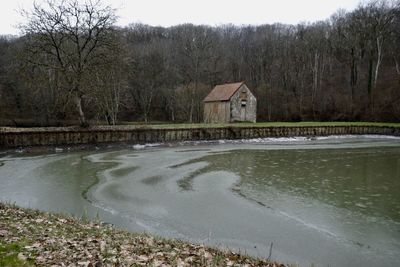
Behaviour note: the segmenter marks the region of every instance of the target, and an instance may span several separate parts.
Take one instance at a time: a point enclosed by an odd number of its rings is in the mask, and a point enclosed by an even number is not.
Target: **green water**
[[[304,150],[300,149],[286,150],[235,150],[208,156],[186,163],[189,164],[201,161],[210,162],[208,166],[182,180],[180,184],[184,189],[191,189],[191,180],[201,173],[217,170],[229,170],[241,177],[241,181],[235,188],[243,194],[255,198],[266,205],[275,200],[264,192],[275,190],[296,196],[318,200],[327,204],[372,216],[400,222],[400,155],[398,147],[383,147],[385,148],[327,149]]]
[[[132,231],[145,231],[159,235],[240,250],[258,257],[266,257],[273,242],[273,258],[284,262],[323,266],[396,266],[400,257],[400,139],[370,137],[350,138],[323,138],[316,140],[272,140],[240,143],[210,144],[195,143],[183,146],[159,147],[141,150],[127,149],[112,151],[92,151],[41,155],[5,154],[0,159],[0,200],[12,202],[22,206],[60,212],[70,213],[76,216],[99,217],[103,220]]]

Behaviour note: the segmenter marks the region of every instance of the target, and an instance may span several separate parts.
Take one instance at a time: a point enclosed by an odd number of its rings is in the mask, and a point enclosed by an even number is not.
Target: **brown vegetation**
[[[202,122],[202,100],[215,85],[227,82],[245,81],[258,98],[258,121],[303,121],[308,120],[323,121],[330,120],[353,121],[400,121],[400,10],[399,1],[373,0],[362,4],[352,12],[339,11],[326,20],[309,24],[287,25],[278,24],[255,26],[240,26],[226,25],[214,27],[185,24],[167,28],[135,24],[122,28],[114,27],[115,16],[112,8],[96,3],[83,6],[74,0],[62,1],[65,5],[57,5],[58,1],[48,0],[49,7],[35,6],[33,10],[26,13],[26,22],[22,36],[17,38],[0,37],[0,119],[5,124],[58,125],[72,121],[84,123],[86,119],[114,124],[121,120]]]
[[[97,222],[87,222],[68,217],[24,209],[0,203],[0,266],[106,266],[257,266],[284,267],[284,265],[260,259],[255,259],[228,251],[222,251],[200,245],[191,244],[179,241],[158,238],[145,234],[134,234],[119,230]]]

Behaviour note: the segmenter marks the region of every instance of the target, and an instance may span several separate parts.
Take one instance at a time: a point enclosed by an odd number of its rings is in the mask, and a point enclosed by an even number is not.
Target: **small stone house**
[[[243,81],[239,83],[235,83],[216,85],[213,90],[209,93],[203,101],[204,103],[204,123],[224,123],[248,121],[249,122],[256,122],[256,116],[257,100]]]

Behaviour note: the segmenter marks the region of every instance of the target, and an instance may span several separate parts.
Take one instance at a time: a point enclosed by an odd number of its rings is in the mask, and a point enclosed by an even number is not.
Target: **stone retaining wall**
[[[72,129],[60,128],[27,128],[23,129],[11,128],[0,129],[0,148],[6,148],[36,146],[70,145],[89,144],[112,143],[116,142],[135,143],[148,143],[171,142],[204,140],[235,139],[242,139],[272,137],[284,137],[303,136],[310,137],[314,136],[367,134],[400,136],[400,127],[358,126],[299,126],[277,127],[237,127],[211,128],[176,128],[172,129],[152,128],[138,128],[120,127],[116,126],[91,129],[71,128]]]

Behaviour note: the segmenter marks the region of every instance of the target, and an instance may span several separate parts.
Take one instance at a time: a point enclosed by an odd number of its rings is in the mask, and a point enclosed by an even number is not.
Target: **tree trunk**
[[[394,58],[395,65],[396,69],[396,72],[398,77],[398,81],[400,85],[400,68],[399,63],[395,57]]]
[[[354,48],[352,48],[351,51],[351,57],[350,84],[351,89],[350,102],[350,107],[351,117],[353,120],[354,112],[354,99],[355,91],[357,83],[358,76],[357,67],[356,55],[355,54]]]
[[[197,89],[197,82],[196,80],[193,89],[191,89],[190,98],[190,102],[189,119],[189,123],[193,123],[194,111],[195,100],[195,96]]]
[[[106,121],[108,125],[111,125],[110,116],[108,112],[107,111],[104,115]]]
[[[371,113],[372,116],[373,112],[373,83],[374,85],[373,78],[373,61],[371,58],[369,61],[368,78],[368,86],[367,90],[368,94],[368,105],[370,109]]]
[[[171,109],[171,118],[172,122],[175,122],[175,112],[173,106]]]
[[[144,118],[146,123],[148,122],[150,113],[151,111],[152,101],[153,97],[154,87],[151,87],[150,90],[149,94],[145,100],[144,108],[143,113],[144,111]]]
[[[191,100],[190,104],[189,117],[189,123],[193,123],[193,119],[194,107],[194,98],[192,95],[190,102]]]
[[[87,127],[88,125],[87,121],[86,120],[85,115],[82,109],[82,96],[80,95],[76,95],[74,98],[74,102],[76,106],[76,108],[78,112],[80,124],[83,127]]]
[[[313,120],[317,119],[316,118],[316,97],[318,88],[318,84],[319,66],[319,56],[318,52],[316,52],[314,53],[314,57],[313,72],[313,83],[312,96],[311,94],[312,100],[312,106]]]
[[[374,88],[376,88],[376,86],[378,78],[379,68],[381,64],[382,58],[382,47],[383,43],[382,38],[377,37],[379,38],[376,39],[377,49],[377,60],[375,70],[374,84]]]
[[[271,86],[268,86],[268,99],[269,103],[267,103],[268,106],[267,111],[268,117],[268,121],[271,121],[272,105],[273,101],[272,100],[272,93]]]

